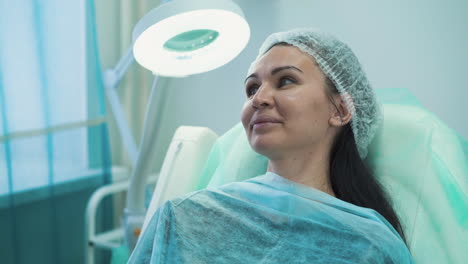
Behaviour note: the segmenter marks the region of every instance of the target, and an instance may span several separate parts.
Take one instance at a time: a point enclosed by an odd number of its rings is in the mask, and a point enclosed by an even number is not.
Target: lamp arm
[[[133,46],[130,46],[125,53],[120,59],[115,68],[111,69],[107,69],[105,73],[105,80],[106,84],[110,87],[117,87],[123,77],[135,60],[133,54]]]
[[[138,149],[133,137],[127,121],[124,114],[122,105],[119,99],[118,95],[116,91],[118,85],[123,77],[135,60],[133,54],[132,47],[127,49],[127,50],[124,56],[120,59],[115,68],[111,69],[107,69],[104,73],[104,79],[105,93],[112,110],[112,113],[116,122],[122,140],[133,166],[135,166],[137,159]]]

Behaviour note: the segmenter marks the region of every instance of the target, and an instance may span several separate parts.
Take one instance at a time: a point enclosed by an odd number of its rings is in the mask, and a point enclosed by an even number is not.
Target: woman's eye
[[[246,92],[248,97],[251,97],[252,96],[258,91],[259,87],[258,85],[250,85],[252,86],[248,86]]]
[[[281,87],[285,85],[292,84],[290,83],[295,83],[297,82],[293,79],[289,77],[284,77],[280,79],[279,86]]]

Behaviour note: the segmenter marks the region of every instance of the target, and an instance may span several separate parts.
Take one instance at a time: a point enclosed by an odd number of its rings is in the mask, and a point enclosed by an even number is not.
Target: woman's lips
[[[279,124],[278,122],[262,122],[258,123],[255,123],[252,128],[253,130],[257,130],[261,129],[268,128],[274,125]]]
[[[253,117],[251,121],[251,129],[259,132],[263,130],[268,129],[282,122],[281,121],[281,120],[272,116],[261,114],[263,115],[259,115],[253,116]]]

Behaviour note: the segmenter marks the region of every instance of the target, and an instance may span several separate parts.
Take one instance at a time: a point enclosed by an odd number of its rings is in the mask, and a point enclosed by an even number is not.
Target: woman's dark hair
[[[396,230],[400,235],[405,243],[407,244],[403,229],[399,219],[391,204],[391,201],[381,185],[366,166],[359,155],[354,136],[350,123],[347,123],[337,135],[331,150],[330,159],[330,181],[334,192],[337,198],[355,205],[373,209],[382,215]],[[334,84],[326,77],[326,89],[333,94],[339,94]]]

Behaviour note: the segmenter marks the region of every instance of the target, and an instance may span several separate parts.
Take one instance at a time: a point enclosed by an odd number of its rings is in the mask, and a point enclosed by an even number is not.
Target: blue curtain
[[[95,189],[111,181],[110,158],[101,73],[97,51],[93,1],[31,0],[0,0],[0,263],[84,263],[84,214],[87,201]],[[110,201],[105,201],[98,214],[98,228],[105,230],[112,226],[112,214]],[[102,263],[107,256],[98,256]]]

